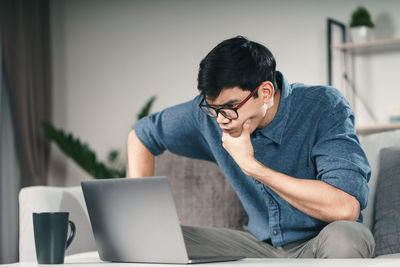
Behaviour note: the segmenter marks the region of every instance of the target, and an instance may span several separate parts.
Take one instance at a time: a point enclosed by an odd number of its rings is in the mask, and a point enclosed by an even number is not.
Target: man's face
[[[265,119],[267,108],[265,101],[268,100],[264,97],[263,89],[260,85],[257,98],[252,97],[242,106],[237,110],[239,117],[235,120],[230,120],[219,113],[216,119],[223,132],[227,133],[234,137],[240,136],[242,131],[243,125],[247,120],[250,120],[250,131],[253,132],[257,128],[263,126],[263,122]],[[237,87],[223,89],[217,98],[213,100],[206,98],[207,103],[212,107],[219,108],[236,108],[250,93],[250,91],[244,91]]]

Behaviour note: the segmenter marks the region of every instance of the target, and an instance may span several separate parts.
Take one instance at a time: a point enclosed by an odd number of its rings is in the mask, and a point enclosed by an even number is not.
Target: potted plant
[[[354,42],[358,42],[367,41],[373,39],[373,37],[372,28],[375,26],[372,20],[369,12],[365,7],[361,6],[360,6],[352,13],[351,17],[350,28],[350,32],[351,40]]]
[[[42,126],[47,137],[56,144],[65,155],[73,160],[80,167],[94,178],[98,179],[117,178],[121,178],[126,177],[126,170],[125,163],[120,161],[119,155],[120,155],[119,151],[114,149],[108,152],[107,163],[104,163],[98,160],[97,156],[93,149],[86,143],[82,142],[79,138],[75,137],[72,133],[67,133],[62,129],[57,129],[51,122],[42,122]],[[154,95],[144,105],[137,116],[138,120],[150,114],[151,108],[156,98]]]

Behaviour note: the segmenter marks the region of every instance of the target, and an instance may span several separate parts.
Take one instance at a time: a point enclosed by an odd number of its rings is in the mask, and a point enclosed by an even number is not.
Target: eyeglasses
[[[249,96],[248,96],[240,103],[234,108],[217,108],[209,106],[205,100],[205,96],[202,100],[199,105],[200,109],[206,114],[209,116],[216,118],[216,116],[217,118],[219,113],[225,117],[226,118],[232,120],[237,120],[239,116],[237,110],[245,104],[257,91],[261,85],[261,83],[257,88],[253,90]]]

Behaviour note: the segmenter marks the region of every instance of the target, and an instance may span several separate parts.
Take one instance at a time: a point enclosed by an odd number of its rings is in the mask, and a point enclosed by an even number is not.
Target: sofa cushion
[[[366,225],[372,232],[373,224],[374,205],[375,199],[375,194],[376,182],[378,174],[379,166],[379,153],[383,148],[396,146],[400,144],[400,130],[396,130],[394,131],[390,131],[373,134],[366,136],[361,137],[360,140],[362,147],[366,154],[370,164],[372,172],[371,177],[368,184],[369,184],[370,189],[367,207],[362,211],[363,219],[363,224]]]
[[[166,152],[156,158],[156,166],[155,175],[164,175],[169,177],[173,193],[177,208],[178,215],[184,225],[211,227],[221,227],[239,229],[248,222],[247,216],[239,200],[228,181],[215,163],[205,161],[186,158],[175,155],[169,152]]]
[[[373,231],[376,244],[376,256],[395,253],[400,253],[400,173],[400,146],[396,147],[382,149],[380,153],[380,167],[378,176],[376,192],[374,224]]]

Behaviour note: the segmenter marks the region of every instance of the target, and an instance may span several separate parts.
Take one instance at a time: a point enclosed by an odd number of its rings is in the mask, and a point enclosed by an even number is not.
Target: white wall
[[[136,114],[146,100],[152,95],[158,95],[153,111],[191,99],[197,94],[196,83],[199,61],[220,41],[238,35],[242,35],[268,46],[277,58],[277,66],[291,82],[302,82],[310,84],[326,84],[326,18],[330,17],[348,23],[351,11],[360,4],[365,5],[371,12],[373,19],[377,19],[379,37],[400,36],[400,1],[375,1],[371,0],[325,1],[312,0],[302,1],[219,1],[205,0],[157,1],[57,0],[52,2],[53,88],[53,112],[55,125],[73,133],[89,143],[102,160],[112,147],[122,151],[125,158],[126,136],[136,120]],[[392,105],[399,105],[400,91],[394,79],[399,70],[400,50],[369,55],[356,61],[364,73],[358,71],[356,78],[368,83],[367,100],[377,99],[374,109],[382,120],[386,120],[386,107]],[[79,181],[89,178],[53,145],[49,181],[50,185],[77,185]],[[336,53],[334,58],[341,59]]]

